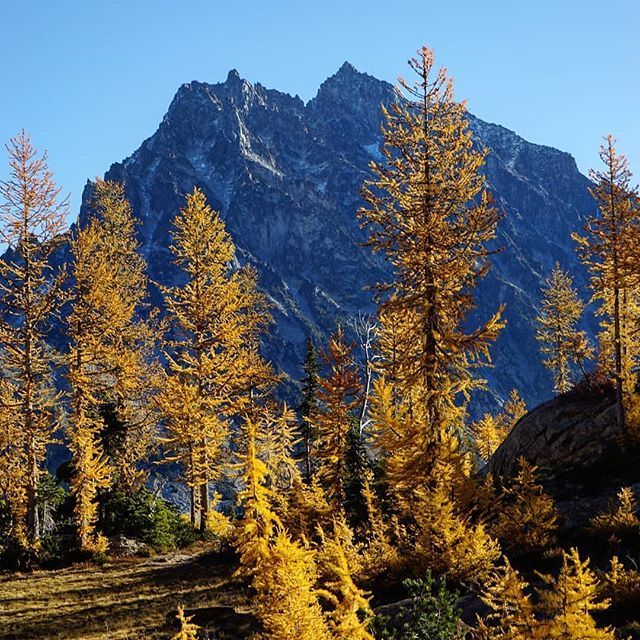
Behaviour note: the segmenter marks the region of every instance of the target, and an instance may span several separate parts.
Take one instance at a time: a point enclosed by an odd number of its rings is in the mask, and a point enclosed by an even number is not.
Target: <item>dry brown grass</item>
[[[167,615],[182,604],[188,609],[215,605],[236,607],[244,601],[242,586],[231,579],[232,563],[228,557],[206,549],[191,554],[175,553],[156,558],[114,561],[103,566],[77,566],[55,571],[39,571],[29,574],[11,574],[0,576],[0,640],[68,639],[107,640],[168,638],[172,634],[167,626]]]

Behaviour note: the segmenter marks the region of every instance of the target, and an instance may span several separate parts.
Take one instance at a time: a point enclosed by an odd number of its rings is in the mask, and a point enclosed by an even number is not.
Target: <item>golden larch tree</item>
[[[265,298],[257,289],[255,272],[250,268],[232,269],[235,252],[232,240],[218,214],[207,203],[204,195],[197,187],[186,199],[185,206],[175,220],[171,251],[187,282],[181,285],[163,288],[171,331],[167,352],[169,370],[159,402],[168,428],[163,441],[171,459],[182,461],[186,468],[187,481],[192,493],[192,520],[205,530],[210,506],[210,483],[218,477],[221,449],[228,436],[231,417],[243,414],[254,401],[255,394],[273,378],[270,367],[261,358],[258,351],[260,335],[269,321]]]
[[[361,400],[360,395],[362,387],[360,377],[353,353],[354,345],[346,341],[343,329],[340,325],[329,340],[327,351],[322,355],[328,373],[320,378],[318,394],[319,405],[309,418],[316,434],[316,452],[318,464],[318,477],[325,490],[330,503],[336,508],[343,509],[346,501],[347,461],[347,450],[349,442],[349,433],[355,417],[355,410]]]
[[[483,596],[484,601],[492,610],[484,620],[479,622],[478,635],[483,640],[614,640],[615,634],[611,628],[597,626],[592,613],[609,608],[609,602],[600,598],[601,586],[594,573],[589,567],[589,560],[582,561],[576,549],[572,549],[567,553],[563,553],[563,563],[558,577],[537,574],[546,585],[542,588],[537,589],[537,597],[534,604],[528,594],[529,586],[505,559],[503,568],[492,573],[487,582]]]
[[[345,549],[344,536],[340,534],[340,528],[334,525],[333,535],[328,536],[321,531],[321,544],[318,556],[319,571],[322,578],[322,594],[332,607],[327,616],[332,637],[336,640],[373,640],[373,636],[368,631],[369,622],[373,616],[368,597],[356,584],[353,578],[354,568],[350,559],[350,552]]]
[[[603,171],[591,171],[590,176],[595,185],[591,190],[599,211],[590,217],[585,226],[586,235],[573,234],[583,261],[591,273],[592,299],[601,303],[597,313],[601,316],[601,332],[599,336],[599,357],[601,366],[612,373],[616,391],[617,420],[621,429],[625,427],[625,406],[629,404],[635,385],[634,367],[640,354],[640,333],[638,329],[640,310],[638,300],[640,281],[640,208],[637,190],[630,185],[631,175],[626,157],[617,153],[613,136],[608,136],[600,150],[600,157],[604,165]]]
[[[256,571],[252,585],[256,592],[256,606],[258,615],[264,628],[265,637],[275,640],[328,640],[334,637],[330,632],[321,607],[315,585],[317,574],[313,551],[292,540],[285,531],[279,530],[270,544],[266,548],[263,560]]]
[[[513,389],[504,404],[502,410],[498,414],[485,413],[483,417],[470,425],[470,432],[474,452],[479,460],[487,462],[496,450],[499,447],[521,417],[526,414],[527,408],[517,389]]]
[[[94,183],[92,205],[93,214],[99,222],[102,240],[102,260],[109,262],[116,278],[112,284],[120,299],[120,313],[111,315],[109,331],[102,337],[110,352],[108,368],[109,390],[101,396],[100,412],[105,426],[102,433],[105,449],[112,467],[115,485],[129,494],[144,482],[145,477],[138,465],[146,457],[153,443],[159,418],[154,399],[158,391],[160,368],[156,356],[159,343],[159,329],[156,310],[152,309],[148,301],[148,287],[147,264],[140,251],[137,229],[138,222],[135,218],[122,183],[97,179]]]
[[[553,499],[545,491],[537,479],[538,468],[530,463],[522,456],[519,460],[518,472],[510,485],[504,490],[496,524],[493,531],[510,552],[523,554],[543,551],[555,542],[558,519],[558,514]]]
[[[53,386],[52,366],[54,362],[54,352],[47,344],[47,337],[53,320],[59,313],[63,297],[62,292],[63,272],[54,270],[51,261],[52,255],[63,239],[62,233],[66,225],[67,201],[62,199],[47,164],[47,154],[39,155],[27,134],[23,131],[7,143],[9,159],[9,178],[0,182],[0,237],[7,249],[0,262],[0,367],[2,371],[0,415],[4,442],[0,447],[4,468],[10,471],[8,496],[12,517],[12,532],[21,543],[35,543],[40,535],[37,504],[37,490],[46,449],[59,425],[58,407],[61,399]]]
[[[473,377],[473,369],[489,361],[489,346],[503,325],[499,311],[475,330],[468,331],[464,325],[473,304],[473,288],[488,269],[489,247],[501,214],[492,204],[481,171],[487,150],[476,150],[463,103],[454,101],[453,84],[443,69],[434,73],[434,53],[425,46],[409,64],[417,80],[412,84],[400,78],[398,101],[384,109],[382,161],[370,164],[374,177],[364,185],[362,194],[367,204],[358,214],[370,234],[368,243],[375,252],[382,252],[394,271],[394,282],[377,284],[380,301],[380,322],[387,346],[393,344],[393,353],[383,350],[380,367],[403,400],[413,407],[421,406],[421,417],[412,421],[412,435],[396,445],[410,447],[404,454],[408,470],[404,479],[418,486],[425,482],[435,459],[438,439],[443,431],[461,419],[461,411],[457,401],[480,383]]]
[[[565,640],[569,638],[579,640],[614,640],[615,634],[611,628],[598,627],[593,617],[593,612],[608,609],[609,602],[600,598],[600,584],[593,570],[589,569],[589,560],[582,561],[576,548],[572,548],[569,552],[563,554],[563,562],[559,575],[555,578],[551,576],[541,576],[547,584],[547,588],[538,590],[540,601],[539,608],[543,613],[537,638]]]
[[[268,483],[268,467],[258,454],[258,430],[256,422],[248,417],[243,426],[243,438],[244,452],[239,454],[239,466],[241,473],[241,489],[238,495],[238,501],[242,509],[242,517],[236,522],[235,545],[240,557],[240,573],[253,575],[264,558],[268,547],[281,523],[272,506],[274,499],[272,490]]]
[[[71,484],[76,503],[75,514],[80,545],[84,550],[104,546],[93,530],[97,512],[96,498],[99,489],[109,486],[113,472],[117,470],[119,487],[133,489],[138,474],[137,463],[146,453],[151,437],[150,431],[155,424],[155,415],[149,407],[154,387],[153,331],[146,321],[136,315],[143,311],[146,286],[143,260],[138,256],[134,220],[121,183],[98,180],[94,185],[92,205],[93,213],[84,227],[79,228],[71,240],[71,265],[70,312],[67,318],[67,330],[70,341],[68,357],[68,378],[71,396],[68,435],[74,470]],[[106,430],[104,407],[109,404],[120,421],[127,424],[127,430],[114,433]],[[110,465],[105,452],[105,445],[112,448]]]
[[[538,637],[539,624],[534,614],[534,606],[527,591],[528,585],[511,565],[506,557],[503,566],[491,572],[487,579],[483,589],[482,598],[491,610],[484,620],[478,619],[478,635],[481,640],[532,640]]]
[[[577,329],[585,307],[573,285],[573,278],[556,263],[550,275],[546,278],[542,291],[541,305],[537,320],[536,338],[540,343],[540,350],[544,358],[543,363],[553,376],[554,382],[554,392],[565,393],[571,388],[573,377],[573,369],[577,364],[584,374],[584,363],[593,355],[586,333]]]

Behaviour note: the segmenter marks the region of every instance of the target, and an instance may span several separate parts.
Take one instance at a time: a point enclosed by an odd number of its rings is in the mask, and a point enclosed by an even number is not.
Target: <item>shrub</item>
[[[117,490],[110,492],[103,497],[99,527],[108,536],[120,535],[142,541],[157,551],[161,551],[188,546],[196,541],[197,535],[190,522],[183,518],[176,507],[167,501],[154,495],[148,489],[144,488],[136,493],[129,495]]]
[[[449,590],[444,577],[436,581],[428,571],[424,579],[407,579],[403,583],[410,599],[410,604],[402,608],[397,617],[400,621],[394,624],[389,618],[377,616],[372,623],[372,633],[377,640],[462,640],[464,634],[460,617],[461,612],[456,605],[459,596],[457,592]]]

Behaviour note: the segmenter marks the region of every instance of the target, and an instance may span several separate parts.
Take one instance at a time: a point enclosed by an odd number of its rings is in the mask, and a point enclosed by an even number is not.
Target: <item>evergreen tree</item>
[[[591,171],[590,176],[595,185],[591,190],[600,211],[589,219],[585,227],[586,235],[572,234],[578,244],[581,257],[590,270],[593,299],[601,303],[598,313],[602,317],[599,341],[601,365],[613,374],[616,390],[617,421],[622,430],[625,426],[625,405],[629,404],[636,385],[634,371],[640,352],[640,333],[637,329],[640,316],[638,289],[640,285],[640,209],[638,193],[630,185],[631,174],[626,158],[616,152],[614,139],[609,135],[600,150],[600,156],[605,167],[603,171]]]
[[[433,75],[433,52],[424,47],[409,64],[417,79],[413,85],[401,79],[400,86],[403,98],[384,110],[384,162],[372,162],[373,180],[366,183],[362,193],[367,204],[358,214],[370,232],[368,245],[376,252],[383,252],[394,270],[394,283],[379,283],[381,333],[384,337],[380,366],[394,388],[394,395],[408,403],[412,412],[419,408],[420,416],[410,421],[411,434],[384,443],[403,464],[402,477],[392,478],[391,483],[411,484],[416,487],[426,483],[437,454],[438,441],[444,430],[460,422],[462,410],[457,402],[480,383],[471,375],[474,368],[489,361],[488,349],[503,324],[498,310],[487,322],[469,333],[464,322],[473,304],[472,293],[478,279],[487,272],[490,243],[501,215],[492,205],[481,170],[487,150],[475,150],[464,103],[454,101],[452,82],[442,70]]]
[[[23,131],[8,142],[9,178],[0,182],[0,238],[7,248],[0,262],[0,367],[2,371],[0,386],[0,451],[3,473],[7,470],[8,496],[12,517],[12,533],[21,544],[36,544],[40,534],[37,490],[47,447],[59,425],[58,406],[61,398],[54,388],[52,370],[55,355],[46,342],[52,322],[59,312],[62,301],[61,287],[65,275],[61,272],[55,274],[49,260],[63,239],[62,233],[66,223],[67,201],[59,198],[60,192],[47,165],[47,154],[38,155],[28,135]]]
[[[557,262],[551,274],[546,278],[542,293],[541,309],[537,319],[538,325],[536,337],[541,344],[540,350],[544,357],[543,363],[553,374],[555,392],[564,393],[571,388],[572,366],[576,364],[580,366],[584,375],[584,362],[593,355],[586,333],[577,329],[583,313],[584,305],[573,286],[573,279],[569,274],[561,269]]]
[[[210,483],[219,476],[220,451],[229,433],[230,419],[247,411],[255,403],[256,395],[274,378],[271,370],[258,353],[259,339],[269,320],[264,296],[257,291],[255,272],[247,267],[233,271],[231,265],[234,255],[233,243],[220,218],[207,204],[204,194],[196,188],[186,199],[186,204],[176,219],[171,249],[186,278],[184,286],[162,287],[172,332],[168,345],[169,372],[160,399],[160,405],[167,424],[167,433],[163,440],[171,459],[181,461],[186,467],[187,482],[192,492],[192,520],[205,530],[210,509]]]
[[[317,411],[318,405],[319,377],[320,365],[318,359],[318,354],[311,337],[309,337],[306,344],[305,357],[303,369],[305,375],[302,381],[302,401],[299,409],[304,450],[304,468],[305,478],[310,481],[313,471],[312,452],[315,438],[312,417]]]

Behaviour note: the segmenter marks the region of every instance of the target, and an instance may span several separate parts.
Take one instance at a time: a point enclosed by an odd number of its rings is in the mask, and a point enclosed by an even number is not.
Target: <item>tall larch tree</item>
[[[103,337],[111,355],[108,370],[109,390],[100,397],[100,413],[104,426],[100,436],[113,470],[115,486],[129,494],[144,482],[145,477],[138,464],[145,459],[153,443],[159,418],[154,399],[158,392],[160,370],[156,355],[159,344],[159,329],[156,310],[151,308],[148,298],[147,264],[140,252],[136,221],[123,184],[115,181],[96,180],[93,189],[93,213],[99,222],[103,245],[101,250],[102,260],[110,263],[114,271],[114,281],[112,285],[117,291],[123,311],[111,320],[110,329]]]
[[[361,193],[368,204],[358,212],[363,224],[369,231],[369,247],[384,254],[394,271],[394,282],[377,284],[382,334],[395,335],[394,353],[382,353],[381,370],[393,380],[398,393],[418,417],[411,421],[412,434],[398,439],[398,446],[409,447],[394,456],[404,458],[404,478],[395,479],[418,487],[426,482],[435,459],[439,439],[444,430],[460,423],[462,411],[458,401],[480,383],[473,377],[473,369],[489,361],[489,347],[503,325],[500,310],[475,330],[468,331],[464,322],[473,306],[472,293],[478,279],[487,272],[490,247],[501,213],[492,205],[481,171],[487,150],[476,150],[466,115],[466,104],[454,101],[453,84],[443,69],[434,73],[434,55],[426,46],[408,63],[417,80],[412,84],[400,78],[398,101],[384,109],[382,161],[370,164],[374,177],[366,183]],[[388,326],[400,328],[392,332]]]
[[[46,153],[39,155],[27,134],[23,131],[6,145],[9,158],[9,178],[0,182],[0,238],[8,249],[0,261],[0,367],[2,371],[2,389],[0,395],[0,422],[10,443],[0,450],[3,460],[3,467],[12,470],[8,495],[12,517],[12,534],[22,543],[36,543],[40,533],[37,504],[37,490],[47,445],[51,442],[59,423],[59,396],[53,388],[52,367],[55,355],[46,342],[53,319],[57,316],[61,306],[63,273],[55,271],[50,260],[63,238],[62,233],[66,225],[67,201],[61,198],[48,165]]]
[[[176,219],[171,248],[175,263],[182,271],[186,280],[183,285],[162,288],[169,318],[170,332],[167,348],[169,371],[159,402],[168,428],[164,442],[170,458],[185,464],[187,481],[192,493],[192,519],[205,531],[210,508],[210,483],[219,476],[221,448],[227,439],[231,418],[249,410],[259,392],[273,377],[271,370],[258,353],[260,335],[269,321],[265,298],[257,289],[255,272],[247,267],[234,270],[232,264],[235,252],[232,240],[218,214],[207,204],[204,194],[197,188],[186,197],[186,204]]]
[[[149,406],[154,387],[153,331],[146,321],[136,315],[143,311],[146,289],[145,264],[137,252],[134,220],[121,183],[97,180],[93,189],[93,215],[85,226],[78,229],[71,241],[72,265],[69,312],[67,322],[70,345],[68,357],[68,378],[71,396],[68,435],[74,470],[71,485],[75,500],[75,517],[80,547],[86,550],[98,549],[104,544],[93,529],[97,514],[98,489],[108,487],[114,475],[120,487],[132,489],[138,474],[137,464],[148,448],[155,416]],[[117,417],[129,427],[105,440],[105,405],[110,406]],[[104,446],[110,447],[112,454],[109,461]]]
[[[584,363],[593,355],[586,333],[578,328],[585,306],[573,285],[573,278],[556,263],[550,275],[546,278],[542,291],[541,307],[537,319],[538,326],[536,336],[540,344],[540,350],[544,358],[543,362],[546,368],[552,373],[554,381],[554,392],[565,393],[571,388],[573,377],[573,368],[578,365],[584,373]]]
[[[338,326],[335,334],[330,337],[327,349],[323,356],[324,363],[327,370],[325,375],[321,378],[318,396],[320,405],[311,419],[317,434],[318,477],[324,487],[329,501],[335,508],[343,509],[346,501],[347,457],[355,415],[355,410],[360,401],[361,383],[360,377],[353,353],[354,345],[346,340],[342,327]]]
[[[625,428],[625,408],[628,404],[635,385],[633,369],[640,354],[640,335],[637,329],[640,316],[638,301],[638,290],[640,286],[640,209],[638,193],[630,184],[631,176],[626,157],[617,153],[613,136],[608,136],[600,150],[600,157],[604,165],[604,170],[590,172],[591,179],[596,185],[590,190],[598,206],[598,212],[589,218],[585,227],[586,235],[572,234],[578,245],[580,256],[591,272],[592,299],[601,303],[598,312],[602,319],[599,340],[599,360],[604,369],[611,372],[616,390],[617,419],[620,428]]]

